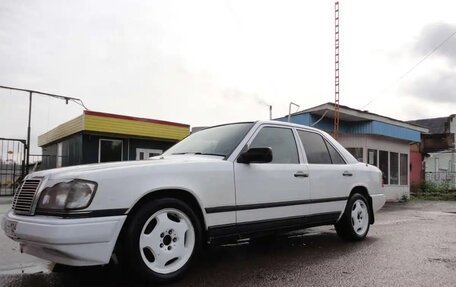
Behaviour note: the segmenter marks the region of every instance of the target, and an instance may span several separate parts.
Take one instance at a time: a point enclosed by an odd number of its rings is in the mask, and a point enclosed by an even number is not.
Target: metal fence
[[[14,194],[14,192],[22,178],[24,178],[26,172],[25,161],[25,140],[17,139],[4,138],[0,138],[0,196],[9,196]]]

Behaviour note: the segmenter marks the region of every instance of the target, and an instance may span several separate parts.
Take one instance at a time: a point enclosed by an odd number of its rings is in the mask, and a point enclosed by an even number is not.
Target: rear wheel
[[[189,266],[200,248],[201,242],[201,229],[199,221],[195,214],[189,206],[180,200],[171,198],[162,198],[143,205],[130,221],[123,238],[122,251],[121,260],[127,263],[128,268],[146,281],[165,282],[174,280],[180,277]]]
[[[361,194],[355,193],[349,199],[345,210],[343,215],[339,221],[334,225],[338,235],[342,238],[346,240],[356,241],[363,240],[366,236],[369,230],[370,224],[370,207],[365,197]]]

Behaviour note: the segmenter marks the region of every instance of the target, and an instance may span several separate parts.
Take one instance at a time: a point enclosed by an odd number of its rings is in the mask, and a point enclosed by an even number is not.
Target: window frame
[[[410,171],[409,168],[410,167],[409,162],[409,154],[405,153],[399,153],[399,185],[402,186],[408,186],[409,184]],[[406,177],[406,183],[404,184],[402,183],[403,179],[402,170],[402,158],[404,155],[406,160],[405,164],[406,170],[405,168],[406,174],[405,179]]]
[[[346,165],[347,163],[346,159],[344,158],[337,148],[324,137],[322,136],[327,147],[329,155],[330,155],[331,160],[332,164],[337,165]],[[333,162],[331,154],[328,147],[328,144],[335,150],[338,155],[342,158],[343,162],[344,163],[335,163]]]
[[[382,171],[382,176],[384,183],[384,185],[390,185],[390,161],[389,157],[390,157],[389,153],[391,153],[387,150],[380,150],[379,148],[378,153],[378,168]],[[387,174],[386,175],[386,181],[384,178],[385,174],[384,174],[383,170],[381,170],[380,161],[380,156],[382,152],[384,152],[386,153],[387,163],[386,170]]]
[[[389,163],[389,179],[390,185],[399,186],[400,180],[400,155],[399,157],[400,153],[398,152],[393,152],[389,151],[389,159],[388,157]],[[392,182],[392,177],[393,179],[392,173],[393,175],[392,169],[394,168],[393,163],[394,165],[394,161],[392,159],[395,153],[396,157],[397,155],[397,160],[395,161],[396,167],[396,176],[397,182],[393,183]]]
[[[98,147],[98,163],[101,163],[101,142],[104,141],[117,142],[121,142],[121,160],[119,161],[124,161],[123,156],[123,144],[124,144],[122,139],[115,139],[103,138],[99,138]]]
[[[375,153],[375,165],[373,166],[379,167],[379,151],[378,149],[368,148],[367,149],[367,163],[370,164],[369,161],[369,153],[370,151],[374,151]]]
[[[297,136],[296,131],[293,127],[289,126],[276,125],[272,124],[263,124],[257,127],[257,128],[249,138],[246,143],[244,147],[234,159],[234,162],[237,162],[238,158],[242,155],[241,154],[251,147],[251,144],[254,140],[260,131],[264,128],[270,127],[275,128],[279,128],[291,130],[294,140],[296,148],[298,155],[298,163],[274,163],[270,162],[265,164],[289,164],[298,165],[302,163],[303,163],[303,154],[301,149],[297,140]],[[252,164],[256,164],[258,163],[254,163]],[[264,164],[266,163],[262,163],[260,164]]]
[[[322,134],[318,132],[301,128],[295,128],[297,137],[299,140],[303,155],[304,160],[305,159],[304,163],[308,164],[317,165],[328,165],[328,163],[309,163],[305,147],[299,135],[299,131],[307,132],[316,134],[320,136],[325,144],[326,149],[328,153],[329,157],[331,161],[330,165],[345,165],[347,164],[347,160],[345,158],[335,146]],[[339,164],[333,163],[333,161],[327,145],[330,144],[333,149],[337,152],[344,162],[343,164]]]
[[[362,147],[355,147],[351,146],[353,147],[346,147],[346,150],[359,162],[364,163],[364,149],[366,148]],[[356,155],[351,152],[350,153],[350,149],[355,150],[360,149],[361,151],[361,160],[355,156]]]

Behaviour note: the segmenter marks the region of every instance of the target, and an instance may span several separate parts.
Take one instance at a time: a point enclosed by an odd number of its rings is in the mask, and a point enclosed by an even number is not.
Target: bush
[[[425,200],[456,200],[456,191],[450,190],[450,186],[449,182],[440,182],[424,181],[420,184],[411,186],[412,199]]]
[[[420,188],[419,193],[434,194],[448,193],[450,187],[449,183],[445,181],[443,182],[423,181],[420,186]]]

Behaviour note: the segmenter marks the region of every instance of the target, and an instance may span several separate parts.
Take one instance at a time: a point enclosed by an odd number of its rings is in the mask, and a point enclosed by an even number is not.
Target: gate
[[[0,138],[0,196],[12,196],[19,183],[24,177],[26,172],[25,160],[26,152],[26,141],[20,139]]]

